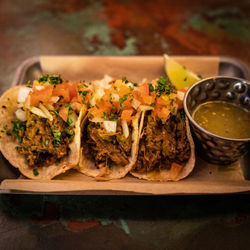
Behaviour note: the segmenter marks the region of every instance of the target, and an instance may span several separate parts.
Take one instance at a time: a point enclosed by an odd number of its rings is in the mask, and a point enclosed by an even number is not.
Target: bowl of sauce
[[[236,161],[249,150],[250,146],[250,83],[243,79],[228,77],[213,77],[202,80],[190,87],[185,96],[184,103],[185,112],[189,119],[196,144],[201,156],[210,162],[218,164],[230,164]]]

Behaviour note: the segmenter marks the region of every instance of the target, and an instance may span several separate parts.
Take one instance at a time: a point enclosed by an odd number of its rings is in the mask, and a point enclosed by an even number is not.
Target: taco
[[[183,100],[185,90],[177,90],[169,83],[167,78],[161,78],[155,80],[148,84],[149,89],[148,94],[154,101],[149,105],[143,107],[144,110],[141,117],[139,132],[140,139],[139,144],[138,157],[131,174],[139,178],[143,179],[159,181],[166,181],[170,180],[175,181],[182,179],[189,175],[193,169],[195,164],[194,143],[191,134],[188,121],[183,110]]]
[[[80,151],[80,122],[86,114],[87,108],[85,103],[87,85],[80,83],[71,84],[70,82],[64,82],[59,75],[45,75],[34,81],[32,87],[30,80],[26,86],[20,86],[7,90],[0,99],[0,120],[1,124],[0,145],[0,149],[5,158],[25,176],[31,179],[50,179],[64,172],[78,164]]]
[[[122,178],[131,170],[136,160],[138,149],[139,136],[138,123],[140,114],[137,110],[138,106],[133,101],[133,91],[136,84],[127,81],[126,78],[111,81],[111,78],[106,77],[104,80],[92,83],[94,90],[89,101],[90,105],[87,116],[85,118],[82,124],[82,145],[79,166],[76,168],[81,172],[98,180],[108,180]]]

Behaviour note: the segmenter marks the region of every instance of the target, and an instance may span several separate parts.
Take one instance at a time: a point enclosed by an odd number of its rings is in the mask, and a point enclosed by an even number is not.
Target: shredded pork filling
[[[48,166],[52,164],[56,163],[62,158],[67,155],[68,155],[69,149],[68,145],[72,140],[74,136],[73,128],[68,126],[55,112],[50,112],[53,117],[53,121],[43,118],[31,113],[30,111],[26,110],[26,115],[27,119],[20,130],[20,124],[18,130],[16,129],[15,133],[19,139],[21,146],[16,148],[20,154],[24,155],[27,163],[31,167],[35,167]]]
[[[169,119],[163,124],[159,118],[157,118],[151,114],[150,115],[146,115],[143,128],[142,135],[140,142],[137,162],[134,167],[134,170],[138,172],[150,172],[148,171],[170,168],[172,162],[176,162],[182,165],[189,159],[190,155],[190,145],[186,135],[186,129],[185,120],[181,116],[179,111],[176,116],[171,115]]]
[[[131,151],[131,132],[128,138],[125,138],[120,127],[118,127],[115,133],[108,132],[103,128],[102,128],[97,124],[90,122],[87,126],[86,132],[85,132],[83,140],[84,140],[83,147],[86,154],[88,156],[95,161],[96,167],[101,168],[106,168],[111,165],[114,164],[122,166],[126,166],[129,162],[129,158]]]

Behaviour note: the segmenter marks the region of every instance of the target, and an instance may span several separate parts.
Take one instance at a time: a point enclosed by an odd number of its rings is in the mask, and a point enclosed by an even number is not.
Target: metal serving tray
[[[1,183],[0,190],[1,193],[29,193],[70,194],[159,194],[198,194],[229,193],[250,192],[250,181],[246,181],[250,178],[250,171],[247,167],[250,162],[249,154],[228,169],[234,168],[237,176],[241,168],[243,179],[239,179],[230,177],[227,183],[227,179],[223,177],[228,175],[228,171],[221,171],[220,167],[205,163],[198,157],[195,171],[186,179],[177,183],[155,183],[138,180],[132,177],[125,178],[128,183],[128,188],[123,190],[122,185],[123,180],[107,182],[100,184],[100,182],[96,182],[96,187],[92,189],[88,189],[87,185],[89,181],[88,177],[82,181],[86,181],[86,185],[82,185],[80,190],[75,183],[78,183],[81,177],[79,173],[76,173],[77,177],[72,179],[71,171],[67,176],[71,184],[69,184],[70,190],[64,188],[55,190],[53,188],[54,183],[65,186],[64,179],[57,178],[55,181],[46,182],[50,188],[45,191],[36,191],[37,187],[33,188],[32,183],[36,185],[37,182],[28,181],[21,177],[19,171],[10,165],[0,153],[0,179]],[[250,69],[243,63],[230,57],[222,57],[178,56],[177,59],[194,60],[204,62],[204,58],[207,58],[209,62],[214,60],[218,65],[218,75],[231,76],[242,78],[250,80]],[[13,87],[25,83],[29,80],[37,79],[43,73],[41,61],[41,57],[34,57],[26,60],[19,66],[10,87]],[[157,56],[110,57],[81,56],[77,56],[73,58],[83,58],[87,61],[96,59],[105,61],[107,58],[113,62],[126,61],[126,66],[130,62],[136,65],[137,59],[140,65],[147,65],[145,72],[149,69],[147,63],[155,59],[157,63],[163,57]],[[212,172],[217,172],[219,177],[204,179],[202,176],[204,170],[199,169],[199,165],[209,165],[206,170],[208,175]],[[8,184],[8,179],[16,179],[20,180],[21,186],[17,189],[15,184],[12,189],[11,180]],[[164,75],[164,68],[156,68],[151,69],[156,70],[155,75],[160,76]],[[99,75],[103,75],[107,72],[102,72],[103,68],[97,67],[96,71],[100,71]],[[200,192],[198,186],[202,183],[206,188]],[[134,193],[132,186],[138,186]],[[187,185],[185,189],[181,186],[183,184]],[[67,58],[70,56],[62,56],[61,58]],[[168,188],[166,192],[161,190]],[[207,186],[212,184],[211,188]],[[144,185],[146,189],[142,188]],[[150,186],[152,184],[152,190]]]

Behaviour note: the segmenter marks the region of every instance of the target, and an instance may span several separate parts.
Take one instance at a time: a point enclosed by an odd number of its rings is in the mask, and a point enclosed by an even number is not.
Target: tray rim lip
[[[40,61],[40,57],[46,56],[47,57],[79,57],[100,58],[105,58],[109,57],[120,58],[147,58],[145,57],[154,58],[158,57],[163,59],[163,55],[127,55],[123,56],[113,55],[77,55],[71,54],[73,55],[48,55],[44,54],[46,55],[42,55],[31,57],[30,57],[21,62],[21,63],[16,70],[12,81],[9,87],[13,87],[18,85],[24,74],[25,70],[26,70],[35,63],[39,63]],[[197,58],[205,58],[203,57],[212,58],[219,58],[219,63],[222,62],[226,62],[231,63],[239,67],[243,72],[246,80],[250,80],[250,67],[245,63],[240,60],[233,57],[226,56],[222,56],[218,55],[219,56],[211,55],[170,55],[170,57]]]
[[[49,57],[73,57],[96,58],[132,58],[160,58],[164,59],[162,55],[127,55],[123,56],[113,55],[77,55],[71,54],[69,55],[42,55],[38,56],[30,57],[24,60],[17,68],[10,87],[13,87],[21,83],[20,82],[21,76],[23,76],[26,70],[34,64],[36,63],[40,63],[40,57],[44,56]],[[190,195],[219,195],[242,194],[250,194],[250,189],[245,191],[241,191],[221,193],[187,193],[185,192],[181,193],[177,193],[155,194],[149,193],[133,192],[114,190],[93,190],[93,192],[103,191],[107,193],[112,192],[108,195],[120,195],[122,194],[112,194],[113,192],[124,193],[123,196],[140,196],[138,195],[147,196],[164,196],[185,195],[183,196]],[[231,57],[226,56],[204,55],[169,55],[170,57],[189,58],[219,58],[219,63],[223,62],[227,62],[237,66],[242,70],[246,77],[245,80],[250,80],[250,67],[245,63],[238,59]],[[0,194],[33,194],[42,195],[40,194],[53,195],[94,195],[96,194],[91,194],[91,190],[74,191],[64,192],[66,191],[54,192],[36,192],[7,189],[2,189],[0,184]],[[85,191],[88,194],[84,194]],[[100,194],[102,195],[106,195],[108,194]]]

